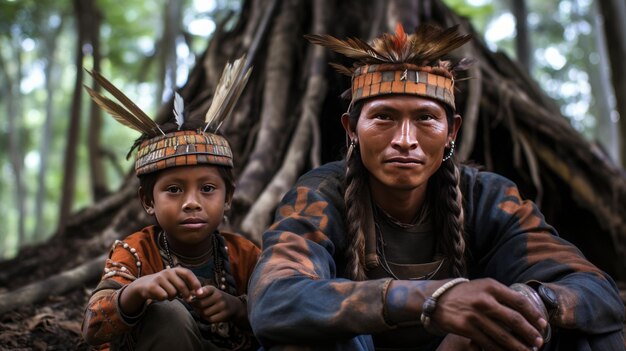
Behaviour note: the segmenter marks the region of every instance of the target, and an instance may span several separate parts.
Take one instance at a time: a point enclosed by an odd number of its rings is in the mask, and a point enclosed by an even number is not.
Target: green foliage
[[[484,32],[486,24],[494,13],[496,6],[489,1],[484,2],[484,4],[474,5],[468,4],[468,1],[464,0],[444,0],[443,2],[452,9],[459,15],[470,19],[473,26],[479,32]]]
[[[68,126],[74,82],[78,68],[74,64],[77,40],[73,3],[67,0],[51,2],[31,0],[0,0],[0,57],[4,65],[0,66],[0,82],[14,81],[20,87],[18,100],[22,112],[16,117],[19,128],[20,149],[24,160],[23,178],[26,189],[25,225],[28,243],[44,239],[55,231],[59,214]],[[154,58],[162,30],[166,0],[152,2],[97,0],[97,4],[102,13],[101,39],[102,71],[108,77],[152,116],[155,112],[155,96],[158,61]],[[4,190],[0,195],[0,259],[9,258],[17,253],[17,226],[19,215],[15,205],[14,178],[9,156],[7,110],[7,94],[0,94],[0,188]],[[133,160],[125,160],[126,153],[139,134],[120,125],[103,112],[103,124],[101,132],[102,146],[114,159],[107,158],[104,164],[109,191],[117,190],[127,174],[132,170]],[[44,88],[43,69],[53,56],[56,61],[56,69],[51,80],[54,88],[53,102],[52,139],[49,147],[48,168],[45,174],[46,185],[43,202],[43,237],[37,238],[35,234],[35,200],[38,188],[37,178],[40,171],[40,150],[45,120],[45,105],[48,98]],[[90,101],[84,93],[80,137],[77,158],[74,210],[89,206],[92,202],[87,143],[88,119]],[[219,9],[213,9],[211,13],[201,13],[192,6],[193,0],[182,0],[185,11],[185,25],[201,17],[212,22],[214,14],[221,13]],[[180,57],[178,61],[193,64],[193,53],[205,49],[208,33],[190,36],[196,44],[190,58]],[[62,27],[54,45],[50,48],[45,44],[62,22]],[[94,65],[88,47],[83,47],[86,56],[84,66],[90,68]],[[23,77],[18,83],[17,56],[21,57]],[[220,1],[218,5],[236,7],[239,1]],[[10,88],[6,83],[0,92]],[[92,84],[87,76],[84,84]]]

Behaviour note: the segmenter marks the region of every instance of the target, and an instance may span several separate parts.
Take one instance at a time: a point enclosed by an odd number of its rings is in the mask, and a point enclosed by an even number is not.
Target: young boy
[[[176,124],[157,126],[99,74],[93,73],[93,77],[119,100],[129,110],[121,117],[130,125],[137,126],[144,134],[136,144],[140,143],[135,169],[140,181],[139,195],[143,206],[148,214],[155,217],[157,223],[114,243],[105,265],[104,275],[90,298],[83,321],[83,336],[91,344],[109,346],[114,349],[174,350],[245,350],[252,349],[257,345],[251,332],[247,316],[246,303],[247,283],[259,255],[259,249],[251,242],[239,235],[217,231],[218,226],[229,207],[234,189],[232,153],[226,139],[216,133],[202,131],[224,119],[231,112],[210,108],[223,116],[210,115],[201,123],[194,121],[184,122],[181,97],[177,97],[174,111]],[[231,89],[242,90],[249,73],[240,75],[244,60],[238,60],[232,68],[228,64],[224,74],[235,74],[235,86],[225,87],[226,91]],[[93,99],[110,112],[111,100],[88,89]]]

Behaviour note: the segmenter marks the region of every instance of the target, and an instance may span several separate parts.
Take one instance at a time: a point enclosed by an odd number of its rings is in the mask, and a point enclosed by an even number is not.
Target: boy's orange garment
[[[139,277],[159,272],[165,268],[165,253],[159,249],[156,240],[155,226],[148,226],[126,238],[121,242],[114,245],[105,264],[105,271],[99,284],[93,292],[88,304],[83,323],[83,335],[92,344],[98,344],[108,342],[130,331],[139,320],[131,324],[121,316],[118,306],[118,296],[123,287]],[[231,272],[236,283],[237,295],[243,295],[247,293],[247,284],[257,261],[260,250],[253,243],[238,235],[230,233],[220,232],[227,243]]]

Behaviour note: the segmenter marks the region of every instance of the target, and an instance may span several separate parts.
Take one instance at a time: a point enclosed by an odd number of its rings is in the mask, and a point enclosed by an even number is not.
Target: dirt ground
[[[25,306],[4,314],[0,318],[0,350],[34,350],[38,351],[49,350],[91,350],[92,348],[83,342],[80,331],[84,307],[90,294],[85,288],[62,296],[52,296],[46,301],[40,304]]]

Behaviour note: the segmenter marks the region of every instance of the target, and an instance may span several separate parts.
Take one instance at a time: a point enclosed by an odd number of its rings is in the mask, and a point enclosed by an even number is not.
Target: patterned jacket
[[[109,342],[130,331],[134,325],[128,323],[121,317],[118,304],[118,295],[122,288],[137,278],[158,272],[164,269],[166,262],[156,243],[155,226],[149,226],[129,236],[122,241],[117,241],[113,246],[106,262],[103,277],[90,298],[85,312],[82,329],[84,338],[93,344],[100,344]],[[260,250],[250,241],[236,234],[221,232],[226,242],[228,249],[231,271],[235,281],[238,295],[246,294],[248,286],[248,280],[258,259]]]
[[[393,315],[386,297],[402,292],[389,290],[404,288],[395,284],[390,288],[390,278],[357,282],[344,278],[346,240],[345,236],[342,179],[345,169],[342,162],[333,162],[311,171],[300,178],[294,188],[286,194],[276,212],[274,224],[264,233],[262,255],[250,281],[249,300],[250,321],[256,336],[265,348],[283,345],[307,345],[309,349],[374,350],[372,339],[365,336],[398,328],[387,321],[401,321],[402,317]],[[558,236],[554,228],[547,224],[535,204],[522,199],[515,184],[501,176],[462,165],[461,170],[461,189],[464,199],[466,238],[469,252],[468,271],[470,279],[490,277],[508,286],[515,282],[539,281],[549,286],[558,295],[558,311],[550,318],[551,325],[558,330],[576,330],[576,335],[592,339],[594,334],[616,334],[611,343],[617,347],[597,349],[624,349],[621,331],[623,326],[624,308],[614,281],[606,274],[585,259],[578,249]],[[588,342],[584,340],[571,349],[588,349]],[[320,340],[332,340],[331,344],[322,344]],[[426,287],[429,282],[424,280],[422,287]]]

